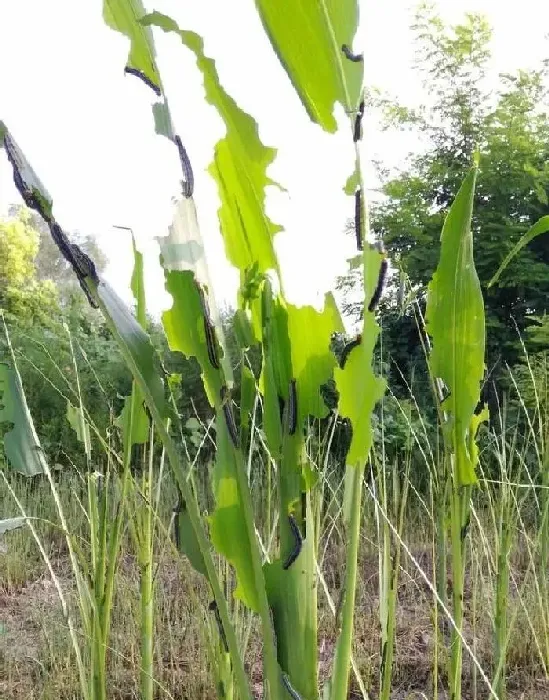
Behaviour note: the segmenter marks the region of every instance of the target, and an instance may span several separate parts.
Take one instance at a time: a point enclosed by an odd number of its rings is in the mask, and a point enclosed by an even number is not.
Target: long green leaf
[[[432,352],[430,360],[430,368],[433,375],[443,381],[450,393],[441,406],[449,415],[446,431],[455,456],[456,477],[459,485],[472,484],[477,481],[475,472],[476,462],[469,449],[468,436],[475,409],[480,397],[480,385],[484,372],[485,334],[485,315],[481,289],[474,263],[471,223],[477,169],[475,165],[466,177],[446,218],[441,235],[441,246],[439,264],[429,285],[426,314],[427,329],[432,339]]]
[[[498,269],[496,273],[490,281],[488,287],[490,287],[496,283],[505,269],[513,258],[517,255],[519,251],[535,238],[539,235],[549,231],[549,216],[543,216],[534,225],[529,228],[505,258]]]
[[[363,62],[349,60],[342,51],[342,46],[351,47],[358,23],[358,0],[256,0],[256,5],[266,32],[279,59],[286,71],[311,119],[331,133],[338,127],[333,114],[335,102],[340,102],[348,112],[356,108],[363,80]]]

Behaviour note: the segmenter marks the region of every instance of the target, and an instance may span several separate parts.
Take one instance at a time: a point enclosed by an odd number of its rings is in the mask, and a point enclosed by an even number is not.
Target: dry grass
[[[5,700],[75,700],[79,697],[77,672],[58,598],[28,530],[19,530],[3,536],[0,553],[0,699]],[[216,695],[208,660],[206,632],[211,621],[206,611],[208,600],[204,584],[185,561],[163,546],[158,578],[155,650],[156,678],[159,683],[157,697],[184,700],[214,699]],[[392,699],[445,698],[447,643],[442,632],[436,635],[433,622],[433,595],[415,566],[403,555],[398,597],[396,648]],[[509,597],[509,617],[518,609],[516,625],[509,645],[508,700],[540,700],[549,696],[549,688],[535,643],[534,630],[541,639],[539,604],[532,581],[525,576],[529,561],[518,537],[511,564],[521,594],[512,587]],[[129,541],[124,544],[118,575],[109,661],[109,699],[122,700],[139,699],[139,619],[138,572]],[[378,559],[371,513],[365,512],[356,616],[355,657],[372,698],[377,698],[379,664]],[[489,677],[492,672],[492,632],[493,586],[481,552],[476,553],[482,565],[475,581],[469,575],[465,589],[467,617],[464,632]],[[63,535],[51,525],[40,523],[41,538],[72,606],[76,610],[73,579]],[[329,674],[337,629],[325,600],[320,591],[319,640],[320,677],[324,678]],[[337,600],[343,570],[344,552],[340,536],[332,534],[322,566],[333,597]],[[405,538],[417,562],[431,581],[433,568],[428,535],[415,520],[406,526]],[[467,653],[464,659],[464,699],[476,700],[488,699],[488,692]],[[247,665],[258,699],[261,695],[261,671],[259,637],[252,633],[247,653]],[[40,518],[55,520],[46,489],[26,494],[27,503],[34,504]],[[433,661],[435,648],[438,653],[439,695],[433,693]],[[0,497],[3,510],[14,515],[13,506]],[[63,492],[68,509],[72,495],[70,490]],[[533,631],[523,609],[529,610]],[[74,508],[73,521],[78,521],[78,511]],[[474,596],[476,617],[472,618]]]

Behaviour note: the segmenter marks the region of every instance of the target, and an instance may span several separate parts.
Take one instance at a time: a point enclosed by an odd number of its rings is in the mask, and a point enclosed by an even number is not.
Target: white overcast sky
[[[129,43],[103,24],[101,0],[0,0],[0,119],[5,121],[54,199],[55,216],[65,229],[95,234],[109,259],[107,277],[126,300],[132,263],[129,236],[112,225],[132,227],[145,254],[149,304],[153,313],[170,304],[162,289],[155,236],[164,235],[171,216],[171,198],[177,191],[180,174],[175,148],[165,139],[155,135],[150,107],[152,94],[140,81],[123,73]],[[353,164],[349,134],[328,135],[309,122],[261,27],[252,0],[147,0],[146,7],[174,16],[182,28],[192,29],[204,35],[206,53],[216,59],[222,82],[238,103],[258,120],[262,142],[279,150],[269,174],[286,188],[289,193],[268,192],[268,212],[285,230],[276,236],[288,296],[296,303],[315,303],[345,269],[352,246],[343,234],[344,223],[352,214],[353,202],[340,191]],[[155,34],[162,73],[177,126],[193,162],[196,182],[195,198],[216,294],[230,302],[235,288],[235,274],[225,263],[216,214],[218,203],[215,185],[204,171],[212,157],[214,143],[225,131],[214,109],[204,103],[201,78],[191,54],[181,47],[176,37]],[[423,93],[411,69],[415,52],[409,27],[415,3],[405,0],[364,0],[361,4],[361,23],[354,47],[365,54],[366,83],[385,89],[405,103],[419,103]],[[467,10],[485,12],[494,28],[493,69],[499,72],[534,66],[549,53],[549,5],[539,0],[522,0],[520,4],[495,0],[440,0],[438,4],[443,18],[457,22]],[[365,156],[396,167],[414,145],[407,137],[396,138],[370,129],[364,143]],[[6,158],[0,153],[0,215],[17,199]]]

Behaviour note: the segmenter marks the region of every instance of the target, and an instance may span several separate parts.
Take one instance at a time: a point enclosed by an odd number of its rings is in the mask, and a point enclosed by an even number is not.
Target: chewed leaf
[[[67,401],[67,418],[72,429],[75,431],[78,441],[83,444],[86,455],[89,457],[92,449],[91,445],[90,430],[89,425],[80,407],[76,407],[69,401]]]
[[[46,468],[45,458],[27,404],[20,376],[16,367],[12,367],[5,363],[0,363],[0,429],[3,433],[3,443],[5,455],[12,469],[26,476],[34,476],[44,472]]]
[[[154,47],[150,30],[138,21],[146,14],[141,0],[104,0],[103,11],[104,20],[109,27],[127,36],[130,40],[130,48],[126,71],[135,74],[146,82],[156,94],[160,95],[162,91],[162,84],[156,63]]]
[[[348,112],[356,108],[363,79],[363,62],[350,52],[358,22],[358,0],[300,0],[298,4],[287,0],[256,0],[256,5],[266,32],[277,55],[311,119],[330,132],[335,132],[337,125],[333,114],[335,102],[340,102]]]
[[[210,536],[216,550],[230,562],[235,569],[237,585],[234,595],[254,611],[258,611],[258,597],[255,581],[249,540],[244,517],[242,498],[238,486],[235,456],[222,413],[217,420],[217,448],[213,487],[216,504],[216,508],[210,519]]]
[[[173,304],[171,308],[163,313],[162,320],[171,351],[181,351],[186,357],[195,357],[201,367],[203,382],[210,403],[213,407],[218,404],[222,385],[222,376],[218,368],[212,364],[211,352],[212,348],[208,349],[208,343],[216,343],[215,337],[208,339],[206,331],[207,319],[205,318],[199,289],[193,272],[189,270],[181,271],[177,270],[165,271],[166,288],[173,298]]]
[[[471,223],[477,168],[473,167],[463,183],[447,215],[442,232],[439,264],[429,285],[426,314],[427,330],[432,338],[431,373],[445,383],[449,393],[442,406],[449,415],[446,433],[455,455],[456,475],[460,485],[476,483],[476,458],[469,446],[469,434],[471,422],[480,394],[480,383],[484,374],[485,324],[484,306],[480,284],[474,264]]]
[[[217,109],[226,126],[226,136],[216,144],[214,161],[210,167],[210,172],[217,182],[221,205],[219,219],[228,259],[236,267],[243,271],[257,264],[262,272],[272,269],[279,269],[273,244],[273,236],[280,228],[269,220],[264,212],[265,187],[273,183],[266,175],[267,168],[275,158],[275,150],[264,146],[259,138],[257,124],[253,118],[242,110],[220,84],[215,61],[204,55],[202,37],[191,31],[181,30],[172,19],[155,11],[143,19],[142,23],[149,26],[157,26],[168,32],[175,32],[184,44],[195,54],[198,67],[204,76],[204,85],[207,101]]]
[[[310,415],[319,418],[325,417],[328,410],[321,395],[320,389],[332,376],[337,361],[330,349],[330,343],[333,332],[343,332],[343,325],[333,295],[326,294],[324,309],[320,312],[311,306],[298,307],[288,304],[288,332],[291,343],[291,357],[292,373],[296,381],[297,405],[297,428],[301,428],[305,419]]]
[[[379,332],[373,311],[367,310],[377,285],[383,258],[379,252],[368,247],[364,252],[365,307],[364,314],[364,325],[360,340],[347,355],[344,366],[335,370],[334,375],[337,387],[340,394],[339,405],[340,416],[350,418],[352,429],[352,439],[347,458],[347,464],[352,465],[362,464],[366,461],[372,444],[371,420],[375,405],[383,396],[386,385],[385,380],[375,375],[372,368],[374,350]]]

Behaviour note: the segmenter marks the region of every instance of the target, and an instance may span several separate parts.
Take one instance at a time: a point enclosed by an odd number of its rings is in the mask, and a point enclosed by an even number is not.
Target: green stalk
[[[382,659],[380,673],[380,700],[390,700],[391,690],[396,624],[396,615],[398,584],[400,571],[401,543],[409,480],[406,472],[402,494],[399,494],[398,477],[395,464],[394,471],[394,481],[395,487],[394,492],[395,514],[398,508],[398,529],[395,535],[389,527],[388,523],[384,518],[384,530],[389,538],[389,553],[388,562],[390,569],[387,574],[388,588],[386,592],[386,615],[385,628],[382,632]],[[384,510],[388,512],[385,505]]]
[[[450,700],[461,700],[462,674],[462,662],[463,648],[462,639],[464,610],[463,605],[464,583],[464,547],[467,531],[467,525],[470,507],[470,486],[461,486],[454,480],[450,498],[451,520],[450,534],[452,555],[452,599],[453,617],[455,625],[452,629],[451,642],[450,671]]]
[[[265,678],[267,685],[266,699],[273,700],[279,698],[280,676],[274,634],[271,618],[270,606],[268,601],[260,549],[256,535],[252,501],[242,450],[234,448],[236,466],[237,482],[242,500],[245,524],[250,545],[255,582],[258,595],[259,613],[262,624],[263,652],[263,659]]]
[[[149,500],[145,506],[145,511],[142,516],[139,551],[140,579],[141,636],[141,669],[140,673],[141,685],[141,700],[153,700],[154,692],[154,584],[153,557],[153,527],[152,507]],[[150,463],[147,493],[150,497],[152,482],[152,448],[150,454]]]
[[[358,557],[360,534],[362,491],[362,484],[364,476],[364,465],[347,466],[347,471],[351,470],[351,487],[349,521],[346,533],[347,538],[346,569],[344,584],[344,600],[342,612],[342,624],[334,662],[334,672],[331,684],[331,700],[347,700],[348,696],[349,676],[354,619]]]
[[[508,496],[508,487],[505,482],[500,485],[500,501],[497,546],[496,593],[494,624],[494,649],[496,667],[502,669],[495,683],[495,690],[500,700],[506,700],[507,695],[506,688],[506,660],[508,625],[507,614],[509,588],[509,555],[511,544],[511,531],[509,519],[511,515],[507,506]]]

